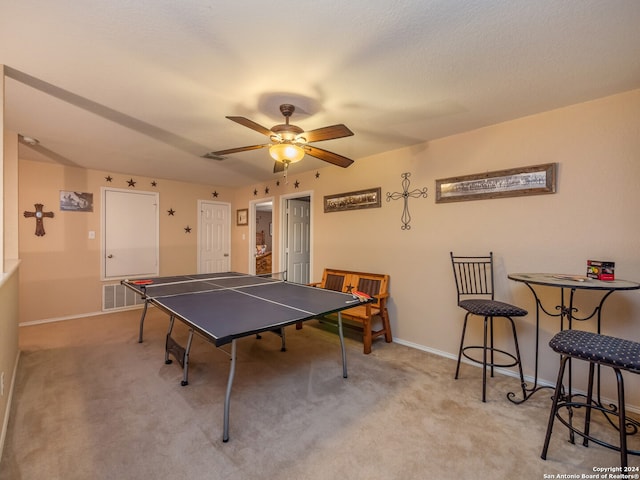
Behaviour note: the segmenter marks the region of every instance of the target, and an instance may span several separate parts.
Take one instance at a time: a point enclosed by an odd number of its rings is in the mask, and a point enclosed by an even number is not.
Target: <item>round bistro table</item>
[[[538,386],[539,329],[540,323],[540,313],[544,312],[547,316],[560,318],[560,330],[571,329],[575,321],[581,322],[597,317],[597,333],[601,334],[601,322],[603,305],[608,297],[615,291],[632,290],[640,290],[640,283],[626,280],[617,280],[605,281],[589,278],[579,275],[544,273],[514,273],[507,275],[509,279],[523,283],[530,289],[535,299],[536,307],[535,373],[533,387],[526,389],[526,395],[520,400],[515,398],[515,393],[509,392],[507,396],[513,403],[522,403],[537,391],[544,388],[553,388],[549,386]],[[603,293],[599,303],[589,315],[577,316],[578,309],[574,305],[574,297],[577,290],[589,290]],[[560,289],[560,304],[555,307],[555,313],[544,307],[536,291],[536,286],[553,287]],[[597,391],[600,399],[600,380],[598,375]],[[569,393],[571,386],[571,368],[569,368]]]

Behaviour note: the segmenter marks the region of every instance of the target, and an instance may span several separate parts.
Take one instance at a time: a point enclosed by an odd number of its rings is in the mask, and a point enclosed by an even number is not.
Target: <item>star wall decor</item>
[[[299,188],[300,183],[299,182],[297,179],[294,183],[294,186],[296,189]]]
[[[169,216],[174,216],[175,212],[175,210],[174,210],[171,208],[167,211]]]
[[[320,176],[320,173],[318,172],[316,172],[315,177],[317,180]]]
[[[105,177],[105,180],[110,183],[111,181],[112,183],[113,178],[109,175]]]
[[[191,227],[187,225],[184,229],[185,231],[185,233],[191,233]]]
[[[216,198],[217,198],[219,194],[218,193],[217,191],[214,191],[212,194],[213,197]]]
[[[131,178],[131,179],[127,181],[129,187],[135,187],[136,182]]]
[[[254,189],[254,196],[257,196],[258,192],[258,190],[256,189]]]
[[[265,194],[269,194],[269,187],[265,187]]]
[[[280,182],[278,179],[276,182],[276,186],[280,186]]]
[[[158,186],[157,185],[157,183],[155,180],[151,182],[151,186],[154,187]]]

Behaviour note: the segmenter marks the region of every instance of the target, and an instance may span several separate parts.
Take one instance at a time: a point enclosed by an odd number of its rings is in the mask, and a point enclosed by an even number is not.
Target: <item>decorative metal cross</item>
[[[403,224],[401,228],[403,230],[408,230],[411,228],[409,224],[411,219],[408,206],[408,200],[410,197],[415,198],[427,198],[427,187],[423,187],[422,189],[416,189],[409,191],[410,182],[409,178],[411,174],[408,172],[401,174],[402,182],[403,192],[387,193],[386,201],[404,198],[404,206],[401,219]]]
[[[43,212],[43,204],[34,204],[35,212],[24,211],[24,217],[36,217],[36,225],[35,236],[44,236],[45,232],[43,222],[44,217],[54,218],[54,212]]]

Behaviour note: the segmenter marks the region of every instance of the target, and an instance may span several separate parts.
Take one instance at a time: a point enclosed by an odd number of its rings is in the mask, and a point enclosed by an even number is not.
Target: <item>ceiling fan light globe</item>
[[[279,144],[275,144],[269,147],[269,152],[272,158],[277,161],[287,163],[294,163],[300,161],[304,157],[305,153],[303,149],[299,146],[285,143],[281,143]]]

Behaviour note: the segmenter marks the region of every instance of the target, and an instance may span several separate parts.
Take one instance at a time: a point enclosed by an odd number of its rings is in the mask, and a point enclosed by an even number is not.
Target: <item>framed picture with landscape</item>
[[[93,193],[72,191],[60,191],[60,210],[63,211],[88,212],[93,212]]]
[[[370,208],[377,208],[381,207],[381,187],[351,192],[346,193],[330,195],[324,197],[324,213],[351,210]]]
[[[557,163],[552,163],[482,173],[478,174],[454,177],[436,180],[436,203],[454,202],[496,198],[555,193],[556,189],[556,177]]]

